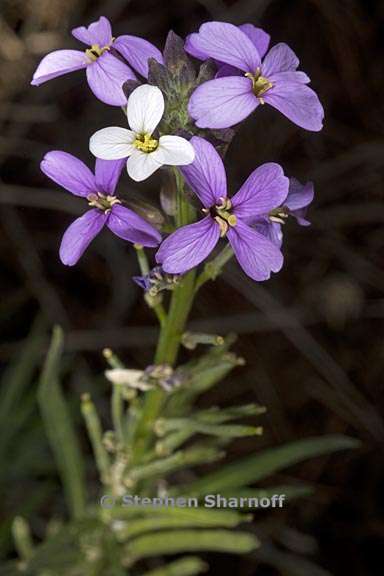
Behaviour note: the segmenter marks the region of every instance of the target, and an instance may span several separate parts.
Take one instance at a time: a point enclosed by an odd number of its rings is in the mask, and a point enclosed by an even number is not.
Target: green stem
[[[154,360],[156,364],[175,364],[180,346],[182,336],[193,302],[195,290],[195,269],[182,276],[182,281],[175,288],[172,293],[168,314],[161,328]],[[138,429],[138,440],[135,452],[135,460],[141,456],[147,445],[149,439],[152,434],[153,425],[162,407],[166,394],[163,390],[157,389],[146,393],[141,418],[141,424]],[[193,220],[193,209],[186,200],[183,189],[184,185],[182,176],[175,168],[175,175],[178,193],[176,223],[178,227],[188,224]]]

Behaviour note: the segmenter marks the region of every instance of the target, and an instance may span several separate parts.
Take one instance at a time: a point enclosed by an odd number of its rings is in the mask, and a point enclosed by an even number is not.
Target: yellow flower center
[[[220,236],[223,237],[225,236],[229,228],[236,226],[237,222],[237,218],[235,214],[231,213],[232,204],[230,198],[220,197],[221,204],[214,206],[209,209],[204,208],[203,212],[212,214],[211,215],[218,224],[220,228]]]
[[[110,211],[115,204],[121,204],[121,202],[116,196],[110,195],[106,195],[99,193],[88,194],[87,198],[89,206],[98,208],[106,213]]]
[[[249,73],[249,72],[244,75],[248,78],[252,80],[252,88],[254,93],[259,99],[261,104],[264,104],[264,100],[262,97],[263,94],[273,87],[273,83],[270,82],[267,78],[262,76],[260,68],[257,68],[255,74]]]
[[[157,139],[152,138],[150,134],[146,134],[136,135],[136,138],[134,142],[134,146],[139,150],[146,153],[150,153],[156,150],[158,146],[159,143]]]
[[[91,48],[86,49],[85,52],[86,56],[93,62],[97,60],[105,51],[109,51],[111,46],[107,45],[101,48],[98,44],[95,44],[91,46]]]

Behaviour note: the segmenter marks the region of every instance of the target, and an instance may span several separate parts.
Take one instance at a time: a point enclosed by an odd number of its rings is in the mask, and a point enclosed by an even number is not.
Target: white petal
[[[128,121],[130,128],[138,134],[152,134],[163,116],[164,110],[164,100],[162,92],[158,87],[147,84],[140,86],[133,91],[129,97],[128,101],[127,110]]]
[[[161,137],[159,140],[159,146],[153,154],[158,162],[168,165],[187,165],[193,163],[195,156],[195,152],[191,143],[185,139],[178,136],[167,135]]]
[[[90,138],[89,147],[92,154],[98,158],[106,160],[115,160],[125,158],[131,155],[136,149],[133,145],[133,141],[135,140],[135,133],[128,129],[117,127],[108,127],[98,131]]]
[[[145,153],[137,149],[134,154],[129,157],[127,163],[127,168],[128,174],[133,180],[138,181],[143,181],[155,172],[155,171],[163,165],[154,158],[154,153]]]

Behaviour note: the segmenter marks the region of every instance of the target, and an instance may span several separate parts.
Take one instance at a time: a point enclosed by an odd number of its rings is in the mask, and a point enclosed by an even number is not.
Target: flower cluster
[[[221,22],[207,22],[183,42],[171,31],[163,54],[149,42],[141,38],[125,35],[113,38],[110,22],[103,16],[89,26],[73,29],[73,36],[88,46],[85,50],[58,50],[46,56],[35,71],[32,84],[39,85],[51,79],[76,70],[85,69],[88,83],[95,96],[106,104],[122,107],[127,116],[129,128],[118,126],[102,128],[90,137],[89,147],[96,160],[94,174],[82,161],[63,151],[48,151],[41,164],[41,169],[51,179],[73,194],[83,197],[88,203],[89,210],[69,226],[62,240],[59,256],[65,265],[74,265],[104,225],[120,238],[145,247],[159,247],[155,257],[158,266],[137,282],[147,290],[164,278],[176,278],[203,262],[215,248],[221,238],[226,237],[241,267],[248,276],[257,281],[266,280],[283,266],[282,243],[282,226],[291,214],[301,226],[309,225],[305,212],[314,195],[312,183],[301,185],[297,180],[288,178],[278,164],[270,162],[256,168],[234,195],[228,195],[225,168],[216,143],[222,131],[222,142],[228,142],[234,133],[226,130],[242,121],[261,105],[269,104],[302,128],[313,131],[321,130],[324,113],[317,95],[308,85],[310,81],[306,73],[297,70],[300,61],[286,44],[281,43],[269,48],[270,36],[250,23],[239,26]],[[167,237],[127,206],[124,198],[115,193],[124,165],[130,178],[137,182],[147,179],[162,166],[175,166],[201,204],[200,215],[181,227],[178,216],[164,228],[170,233]],[[193,63],[187,55],[203,62],[204,69],[196,76]]]

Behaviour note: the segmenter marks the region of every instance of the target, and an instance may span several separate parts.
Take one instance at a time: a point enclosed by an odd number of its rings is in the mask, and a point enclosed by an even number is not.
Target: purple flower
[[[314,195],[314,189],[312,181],[303,185],[295,178],[289,179],[289,188],[288,195],[282,206],[276,208],[264,217],[264,221],[255,222],[257,230],[271,239],[277,246],[281,247],[283,237],[282,230],[282,226],[288,216],[293,216],[300,226],[309,226],[310,222],[305,218],[308,206],[313,201]]]
[[[124,160],[114,161],[96,160],[94,175],[82,161],[72,155],[62,151],[50,151],[44,157],[41,163],[41,170],[52,180],[73,194],[85,198],[91,208],[82,216],[74,221],[65,232],[60,247],[60,258],[63,264],[70,266],[75,265],[90,243],[105,225],[115,234],[124,240],[150,247],[156,247],[161,240],[161,234],[142,218],[124,206],[115,194],[115,189],[124,164]]]
[[[266,163],[255,170],[231,199],[227,195],[227,183],[223,162],[213,146],[201,137],[192,137],[191,142],[195,150],[195,159],[193,163],[180,169],[187,182],[203,204],[203,212],[207,215],[202,220],[178,229],[163,241],[156,255],[157,262],[161,264],[164,271],[170,273],[183,273],[201,263],[215,247],[220,237],[227,236],[238,260],[245,273],[255,280],[267,280],[272,272],[279,272],[283,263],[283,256],[279,248],[265,236],[250,226],[248,222],[261,218],[275,208],[282,205],[287,197],[289,181],[278,164]]]
[[[214,58],[219,64],[217,77],[199,86],[192,95],[189,102],[189,113],[196,121],[197,126],[203,128],[227,128],[245,119],[261,104],[267,103],[274,107],[299,126],[308,130],[319,131],[322,127],[324,112],[316,93],[306,85],[310,80],[306,74],[297,70],[299,60],[291,49],[284,43],[279,43],[266,53],[270,39],[266,33],[250,24],[237,27],[229,23],[210,22],[202,25],[198,33],[191,34],[186,40],[185,49],[192,55],[200,59]]]
[[[72,36],[90,47],[84,51],[76,50],[57,50],[44,57],[35,71],[31,84],[39,85],[51,79],[73,71],[85,68],[88,83],[95,96],[104,103],[117,106],[122,106],[126,104],[127,100],[122,88],[125,81],[137,79],[131,68],[117,56],[116,52],[120,53],[125,59],[138,73],[147,78],[148,74],[148,58],[154,58],[162,64],[163,59],[159,50],[149,42],[141,38],[128,35],[113,38],[109,20],[103,16],[97,21],[92,23],[87,27],[82,26],[72,30]]]

